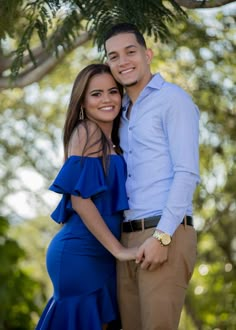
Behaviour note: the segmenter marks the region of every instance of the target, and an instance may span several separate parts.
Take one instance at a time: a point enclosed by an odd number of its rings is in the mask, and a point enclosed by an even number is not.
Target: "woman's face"
[[[83,104],[87,117],[97,123],[97,124],[102,123],[112,122],[118,114],[120,110],[121,106],[121,96],[119,90],[115,81],[111,74],[107,73],[101,73],[103,74],[98,74],[92,77],[89,83],[85,94],[85,98]]]

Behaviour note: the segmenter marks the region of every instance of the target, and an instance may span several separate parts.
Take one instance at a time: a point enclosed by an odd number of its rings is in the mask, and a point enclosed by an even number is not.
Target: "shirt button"
[[[130,150],[129,153],[132,154],[132,150]]]
[[[131,174],[128,174],[128,177],[131,177]]]
[[[130,126],[129,128],[130,132],[132,129]]]

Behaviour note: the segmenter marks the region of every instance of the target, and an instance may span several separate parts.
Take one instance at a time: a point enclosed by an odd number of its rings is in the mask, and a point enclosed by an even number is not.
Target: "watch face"
[[[164,234],[161,235],[161,241],[163,245],[169,245],[171,241],[171,239],[170,235],[164,233]]]
[[[157,231],[155,231],[153,235],[153,237],[154,237],[159,240],[162,245],[165,246],[169,245],[171,242],[171,237],[170,235],[166,233],[162,233]]]

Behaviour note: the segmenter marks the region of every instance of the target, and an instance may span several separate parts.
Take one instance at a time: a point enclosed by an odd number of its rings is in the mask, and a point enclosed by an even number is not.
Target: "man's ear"
[[[153,56],[153,52],[152,49],[148,48],[147,50],[146,48],[146,53],[147,63],[150,64],[152,60]]]

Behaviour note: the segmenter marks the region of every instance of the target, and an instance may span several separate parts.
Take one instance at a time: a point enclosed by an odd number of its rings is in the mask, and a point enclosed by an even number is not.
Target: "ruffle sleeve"
[[[57,193],[62,194],[68,194],[88,198],[101,192],[107,190],[107,186],[105,181],[105,177],[102,165],[101,158],[84,157],[76,156],[70,156],[64,164],[53,183],[49,188],[51,190]],[[92,178],[90,177],[92,172]]]
[[[90,198],[97,195],[102,192],[107,191],[107,186],[104,172],[100,158],[85,157],[75,156],[71,156],[65,162],[51,186],[49,187],[49,191],[50,190],[63,195],[61,200],[54,212],[51,215],[54,220],[59,223],[64,223],[68,217],[73,211],[70,198],[70,195],[80,196],[84,198]]]

